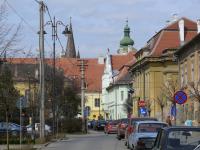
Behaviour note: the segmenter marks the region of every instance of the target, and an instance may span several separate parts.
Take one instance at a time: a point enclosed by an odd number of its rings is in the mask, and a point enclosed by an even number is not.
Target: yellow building
[[[90,120],[94,120],[92,119],[98,120],[99,116],[103,116],[103,112],[101,107],[102,99],[101,93],[100,92],[102,91],[95,93],[87,93],[85,94],[86,100],[85,106],[88,107],[89,107],[90,113],[89,111],[88,119]]]
[[[200,77],[200,34],[197,35],[197,36],[192,39],[192,40],[181,47],[176,53],[177,57],[178,57],[180,70],[179,72],[180,82],[180,87],[187,93],[188,97],[188,98],[187,102],[183,105],[183,108],[184,120],[194,120],[195,124],[200,123],[200,114],[199,116],[200,110],[200,94],[199,90],[200,84],[199,85]]]
[[[151,117],[155,117],[161,120],[163,118],[164,120],[166,116],[170,114],[170,109],[172,102],[173,98],[173,94],[175,93],[178,88],[177,78],[178,74],[178,66],[173,54],[174,54],[175,50],[180,46],[180,40],[181,32],[185,33],[185,37],[184,42],[189,40],[196,35],[196,23],[186,18],[182,18],[174,22],[171,22],[168,26],[162,29],[157,33],[148,41],[146,46],[138,51],[135,56],[137,60],[135,64],[131,67],[130,71],[132,72],[133,76],[133,88],[135,89],[135,93],[133,95],[133,116],[141,116],[140,107],[138,106],[142,104],[141,100],[145,102],[145,106],[147,110]],[[161,108],[158,102],[162,102],[164,106],[162,114]],[[180,21],[183,22],[183,26],[179,26]],[[176,88],[172,88],[173,85]],[[185,31],[181,29],[186,29]]]

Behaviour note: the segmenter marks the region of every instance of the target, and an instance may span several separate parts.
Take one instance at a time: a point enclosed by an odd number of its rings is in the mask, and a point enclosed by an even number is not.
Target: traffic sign
[[[16,105],[16,106],[19,110],[21,108],[25,108],[29,107],[29,105],[27,100],[24,96],[22,97],[21,97],[17,100]],[[20,107],[20,105],[21,105],[21,106]]]
[[[140,107],[144,107],[146,105],[144,100],[140,100],[138,103],[139,108]]]
[[[177,109],[176,111],[176,105],[175,104],[171,106],[171,115],[172,117],[176,117],[176,113]]]
[[[143,115],[146,115],[147,113],[147,109],[145,107],[141,107],[140,109],[140,113]]]
[[[187,100],[187,94],[183,91],[177,91],[174,95],[174,101],[178,104],[184,104]]]

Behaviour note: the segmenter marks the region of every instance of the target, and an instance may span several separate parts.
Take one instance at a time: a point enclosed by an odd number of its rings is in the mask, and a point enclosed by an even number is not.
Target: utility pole
[[[81,59],[77,61],[80,61],[80,64],[77,66],[80,66],[81,76],[81,108],[82,122],[82,132],[85,132],[86,131],[87,133],[86,128],[86,119],[84,115],[85,103],[85,68],[87,65],[86,66],[86,61],[82,59]]]
[[[43,141],[44,141],[45,135],[44,130],[45,132],[45,126],[44,109],[45,92],[44,86],[45,82],[45,80],[44,75],[45,77],[44,70],[44,16],[45,6],[43,2],[44,1],[40,1],[39,3],[40,5],[39,9],[40,13],[40,25],[39,38],[39,42],[40,58],[40,140]]]
[[[58,38],[57,33],[57,29],[58,25],[61,25],[65,27],[65,29],[62,33],[66,35],[67,35],[71,33],[68,29],[67,25],[66,24],[65,26],[63,22],[58,20],[56,21],[55,15],[53,19],[54,20],[51,20],[46,23],[47,25],[51,25],[52,29],[52,33],[53,49],[53,75],[52,79],[53,77],[52,89],[53,93],[52,94],[52,104],[53,120],[53,134],[58,133],[58,104],[56,98],[56,88],[55,84],[56,72],[56,50],[55,52],[56,46],[56,41]]]

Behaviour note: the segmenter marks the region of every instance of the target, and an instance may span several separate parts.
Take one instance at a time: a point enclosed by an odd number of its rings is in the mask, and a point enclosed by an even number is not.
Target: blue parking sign
[[[147,115],[147,109],[145,107],[141,107],[140,110],[140,114],[145,115]]]

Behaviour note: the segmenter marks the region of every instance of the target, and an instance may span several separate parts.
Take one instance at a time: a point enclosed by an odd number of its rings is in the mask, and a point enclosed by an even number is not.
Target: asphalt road
[[[88,135],[81,135],[71,136],[69,139],[63,140],[58,141],[50,144],[42,150],[125,150],[126,148],[124,145],[124,141],[122,140],[120,141],[116,139],[116,135],[114,134],[105,135],[104,133],[100,132],[96,133],[92,133]]]

